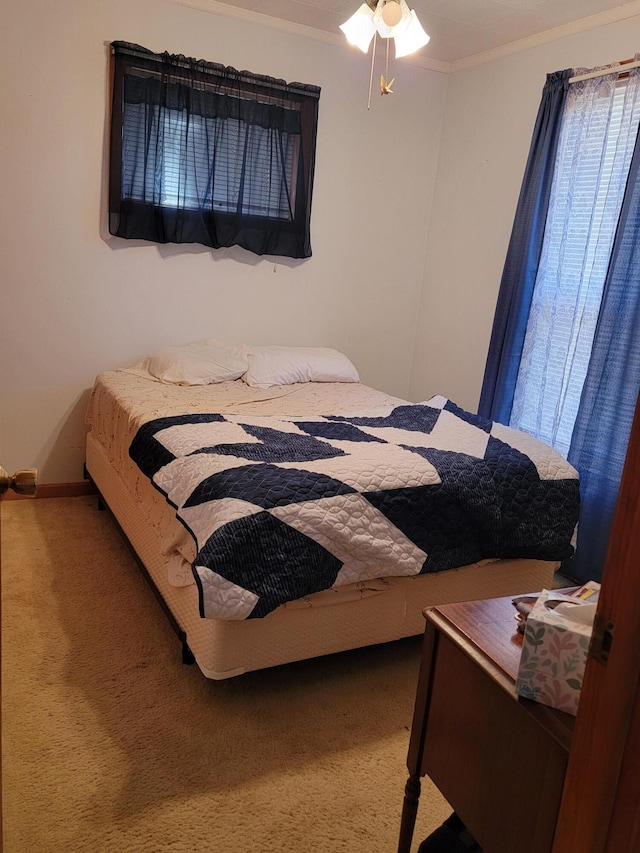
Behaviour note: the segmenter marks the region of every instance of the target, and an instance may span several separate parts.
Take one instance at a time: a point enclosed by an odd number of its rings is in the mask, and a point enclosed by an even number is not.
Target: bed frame
[[[460,601],[521,594],[555,586],[554,575],[559,563],[539,560],[500,560],[429,575],[386,579],[386,588],[380,592],[358,600],[338,600],[328,605],[313,606],[314,596],[309,599],[311,606],[283,606],[263,618],[242,620],[203,619],[199,616],[197,585],[178,587],[170,585],[158,533],[146,520],[139,504],[135,502],[111,464],[102,446],[90,433],[87,439],[86,471],[131,547],[182,643],[182,660],[187,663],[195,661],[206,677],[217,680],[229,678],[251,671],[365,646],[384,643],[424,632],[423,608]]]

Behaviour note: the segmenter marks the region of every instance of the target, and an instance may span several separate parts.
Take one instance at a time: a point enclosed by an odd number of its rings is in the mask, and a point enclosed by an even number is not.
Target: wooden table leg
[[[407,780],[405,787],[405,792],[401,820],[400,833],[398,847],[398,853],[410,853],[421,789],[421,783],[419,774],[411,774]]]
[[[421,789],[421,779],[424,747],[435,656],[437,645],[437,633],[433,625],[427,622],[423,642],[420,668],[407,759],[409,774],[406,784],[401,821],[398,853],[410,853]]]

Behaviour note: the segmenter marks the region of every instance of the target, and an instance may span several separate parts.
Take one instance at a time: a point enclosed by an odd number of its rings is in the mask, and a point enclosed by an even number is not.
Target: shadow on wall
[[[85,416],[90,395],[90,389],[85,389],[73,402],[51,431],[35,459],[24,461],[25,467],[37,467],[39,484],[67,482],[80,483],[84,478],[83,467],[85,459],[85,447],[88,428],[85,423]],[[71,465],[72,475],[67,473]]]

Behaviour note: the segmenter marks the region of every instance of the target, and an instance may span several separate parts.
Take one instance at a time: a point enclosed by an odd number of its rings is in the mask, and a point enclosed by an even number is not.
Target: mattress
[[[258,669],[419,634],[424,629],[423,610],[428,606],[470,599],[516,594],[552,586],[557,563],[538,560],[499,560],[430,575],[378,579],[324,591],[284,605],[263,618],[245,621],[200,618],[198,607],[198,592],[190,574],[195,544],[164,499],[130,461],[127,448],[141,425],[157,417],[185,412],[222,411],[232,413],[304,415],[328,411],[356,412],[365,409],[385,413],[402,401],[360,384],[314,383],[261,390],[248,388],[241,380],[202,387],[167,386],[149,380],[142,372],[121,370],[101,374],[95,382],[88,411],[87,469],[182,631],[203,675],[218,680]]]
[[[266,415],[319,415],[328,409],[349,413],[364,409],[385,414],[403,401],[359,383],[308,383],[262,389],[251,388],[241,380],[204,386],[187,386],[167,385],[151,380],[145,370],[123,369],[103,373],[98,376],[91,394],[86,417],[92,436],[103,448],[109,461],[140,510],[146,523],[154,527],[162,543],[162,549],[166,559],[169,582],[177,586],[194,583],[191,567],[195,554],[194,540],[179,521],[165,499],[154,489],[129,456],[129,449],[136,434],[142,425],[158,418],[187,413],[191,414],[206,413],[213,410],[225,414]]]

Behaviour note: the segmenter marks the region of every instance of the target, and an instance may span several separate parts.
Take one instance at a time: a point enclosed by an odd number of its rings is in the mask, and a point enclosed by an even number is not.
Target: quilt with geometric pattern
[[[385,415],[287,417],[213,413],[163,417],[141,426],[130,447],[130,457],[176,510],[177,516],[195,540],[194,578],[198,586],[201,617],[239,619],[263,617],[284,603],[327,588],[375,578],[438,572],[493,558],[528,558],[560,560],[571,556],[579,508],[578,473],[559,453],[529,435],[465,411],[444,397],[435,397],[425,403],[400,405]]]

